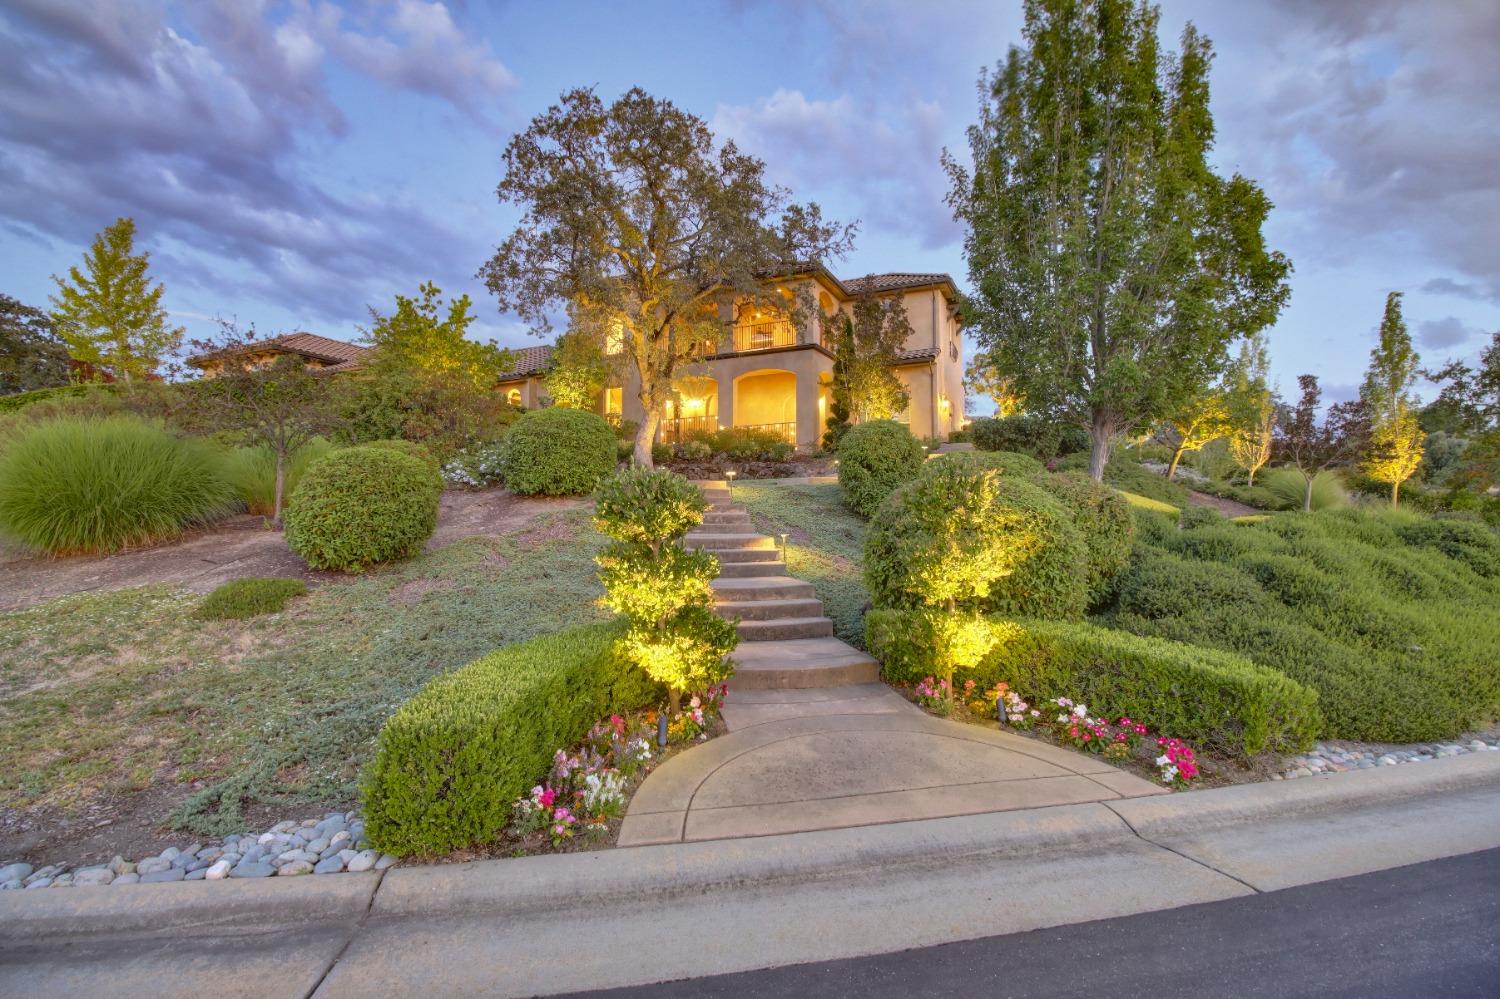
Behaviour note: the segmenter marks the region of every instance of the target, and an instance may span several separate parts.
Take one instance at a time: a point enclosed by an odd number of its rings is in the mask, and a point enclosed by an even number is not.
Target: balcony
[[[732,349],[736,352],[748,352],[796,345],[799,341],[796,328],[792,323],[784,320],[769,320],[735,325],[732,331]]]

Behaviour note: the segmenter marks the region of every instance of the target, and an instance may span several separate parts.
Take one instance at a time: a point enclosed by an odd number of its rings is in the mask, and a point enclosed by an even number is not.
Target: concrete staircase
[[[834,636],[832,624],[811,584],[789,576],[775,539],[755,532],[747,511],[733,504],[726,484],[709,482],[699,484],[710,506],[702,525],[684,538],[687,546],[711,551],[720,560],[721,572],[713,584],[718,615],[736,621],[741,643],[732,656],[737,668],[729,686],[735,691],[830,687],[878,681],[879,666],[873,659]]]

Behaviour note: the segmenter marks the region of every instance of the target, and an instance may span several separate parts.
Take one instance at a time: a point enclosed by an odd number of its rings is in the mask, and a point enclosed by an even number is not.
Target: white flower
[[[1072,714],[1081,718],[1087,717],[1086,705],[1078,704],[1072,708]]]
[[[1068,714],[1064,713],[1057,716],[1056,721],[1060,723],[1065,723],[1069,721],[1070,717]]]
[[[1155,762],[1158,767],[1165,767],[1171,764],[1170,757],[1163,755],[1156,758]]]

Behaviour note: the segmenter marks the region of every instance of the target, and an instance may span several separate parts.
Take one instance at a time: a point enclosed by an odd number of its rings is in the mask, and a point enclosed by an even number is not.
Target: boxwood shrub
[[[0,459],[0,531],[30,548],[54,554],[102,553],[160,542],[178,536],[186,527],[220,518],[235,509],[235,496],[224,469],[224,457],[203,440],[178,437],[133,417],[94,419],[67,417],[40,423],[24,431],[6,447]]]
[[[336,451],[313,463],[300,481],[285,517],[285,533],[289,546],[313,568],[353,572],[415,555],[435,529],[441,492],[441,479],[435,480],[431,467],[418,459],[394,449],[362,446]]]
[[[1011,452],[956,451],[944,454],[929,460],[923,468],[923,472],[951,465],[959,465],[965,468],[978,469],[994,469],[1005,475],[1028,477],[1040,475],[1045,472],[1045,467],[1040,461],[1027,455]]]
[[[1035,484],[1022,478],[1001,475],[987,517],[1003,519],[1012,530],[1030,537],[1029,554],[1020,559],[1013,572],[991,584],[984,611],[1048,618],[1081,617],[1087,602],[1088,554],[1083,536],[1074,526],[1069,511]],[[922,521],[909,506],[923,501],[924,493],[913,484],[898,489],[873,517],[865,544],[864,575],[876,607],[913,607],[919,603],[918,588],[900,554],[914,534],[923,530]]]
[[[1278,672],[1231,653],[1135,635],[1085,622],[990,619],[998,641],[978,667],[964,671],[960,679],[972,679],[986,687],[1003,680],[1032,702],[1065,695],[1101,711],[1127,715],[1164,734],[1183,738],[1197,745],[1244,757],[1267,751],[1294,752],[1309,748],[1323,725],[1316,692]],[[892,682],[911,683],[933,673],[932,643],[920,614],[880,609],[866,615],[866,641],[871,654],[882,661],[883,675]]]
[[[423,444],[398,438],[369,441],[360,445],[361,446],[394,451],[405,454],[417,459],[430,468],[437,489],[441,492],[445,484],[442,474],[441,463],[429,448]]]
[[[921,445],[905,426],[893,420],[878,420],[857,425],[844,434],[839,444],[838,480],[850,508],[867,517],[872,516],[886,498],[900,485],[916,477],[921,471],[925,457]]]
[[[617,459],[616,435],[606,420],[597,414],[580,410],[556,407],[530,411],[521,416],[507,433],[503,477],[510,492],[525,495],[580,495],[592,492],[603,478],[615,470]]]
[[[1032,481],[1065,506],[1072,515],[1072,522],[1082,537],[1087,554],[1086,577],[1089,605],[1096,606],[1106,601],[1113,591],[1114,580],[1128,565],[1135,531],[1135,521],[1130,504],[1116,491],[1094,482],[1086,476],[1073,473],[1042,473],[1032,477]]]
[[[508,822],[514,801],[545,776],[556,750],[578,742],[599,718],[648,705],[661,690],[616,655],[616,643],[624,634],[623,622],[610,622],[567,630],[503,648],[433,680],[391,715],[380,732],[374,758],[363,778],[363,794],[368,836],[379,849],[399,855],[436,854],[492,840]]]
[[[984,451],[1005,451],[1025,454],[1043,461],[1050,460],[1058,454],[1063,437],[1063,425],[1042,416],[1033,414],[1020,414],[1002,418],[982,418],[969,425],[971,438],[977,449]]]

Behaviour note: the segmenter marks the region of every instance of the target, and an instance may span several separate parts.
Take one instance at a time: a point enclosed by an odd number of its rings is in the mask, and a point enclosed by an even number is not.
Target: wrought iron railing
[[[778,434],[795,447],[797,443],[796,436],[797,427],[795,422],[785,422],[755,425],[736,425],[735,429],[772,431]]]
[[[717,416],[711,416],[680,418],[664,418],[661,425],[660,434],[662,442],[676,444],[686,440],[690,434],[701,431],[711,433],[719,429]]]
[[[771,320],[733,326],[733,349],[737,352],[761,350],[795,345],[798,341],[796,327],[786,320]]]

